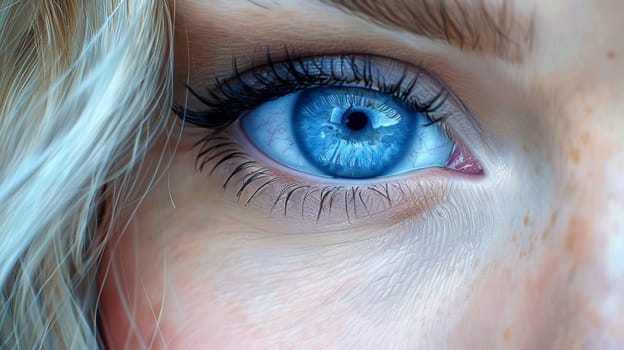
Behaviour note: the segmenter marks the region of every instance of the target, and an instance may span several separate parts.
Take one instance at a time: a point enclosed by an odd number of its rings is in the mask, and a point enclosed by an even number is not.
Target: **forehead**
[[[184,14],[184,19],[201,18],[217,21],[236,18],[242,21],[260,22],[263,26],[285,22],[291,25],[286,17],[300,17],[296,24],[302,26],[322,16],[328,21],[339,18],[331,15],[336,8],[350,14],[361,15],[372,21],[371,25],[391,22],[404,24],[402,20],[409,17],[410,12],[414,14],[425,13],[433,21],[442,20],[438,14],[443,11],[452,14],[454,18],[486,16],[491,22],[491,28],[480,27],[485,31],[493,29],[508,34],[506,29],[519,27],[517,32],[511,37],[518,42],[524,39],[520,34],[527,34],[530,25],[535,25],[536,32],[543,38],[547,33],[558,33],[558,36],[574,36],[580,30],[586,30],[588,25],[592,26],[590,30],[593,34],[602,33],[613,33],[618,30],[619,17],[624,11],[624,2],[613,0],[597,0],[593,1],[573,0],[526,1],[514,0],[391,0],[377,1],[331,0],[190,0],[170,0],[176,14]],[[449,27],[449,36],[457,28]],[[614,39],[611,35],[603,38],[607,40]],[[230,23],[234,29],[239,23]],[[535,18],[536,23],[526,23]],[[303,9],[314,11],[298,12]]]

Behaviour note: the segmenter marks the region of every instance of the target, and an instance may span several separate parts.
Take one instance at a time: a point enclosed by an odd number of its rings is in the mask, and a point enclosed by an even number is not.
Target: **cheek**
[[[293,229],[295,234],[271,234],[240,222],[257,223],[253,216],[242,219],[245,215],[241,208],[225,207],[222,189],[207,185],[207,176],[193,173],[192,160],[179,158],[172,163],[170,182],[164,181],[152,189],[124,235],[113,237],[103,266],[111,266],[108,272],[103,268],[102,320],[112,348],[139,348],[143,345],[164,348],[230,348],[296,347],[387,348],[390,333],[398,348],[411,341],[409,348],[439,347],[439,339],[447,339],[449,330],[468,310],[493,310],[487,300],[509,300],[509,289],[497,289],[508,276],[504,271],[476,274],[479,267],[492,265],[481,251],[498,239],[509,240],[509,225],[498,227],[496,217],[478,213],[504,213],[501,208],[518,209],[502,205],[497,198],[484,198],[484,189],[457,188],[465,196],[418,220],[406,218],[402,227],[370,229],[358,239],[346,232],[310,236]],[[484,326],[472,334],[483,334],[482,329],[491,329],[494,312],[483,316],[483,323],[466,318],[461,323]],[[467,296],[462,292],[474,276],[480,279],[471,287],[475,294]],[[507,268],[533,267],[536,272],[540,269],[527,262]],[[532,297],[516,292],[518,301]],[[502,188],[497,194],[509,193],[512,188]],[[524,310],[518,306],[510,315]]]
[[[562,242],[549,236],[558,236],[561,232],[549,232],[540,236],[537,241],[524,244],[519,241],[509,243],[516,248],[508,250],[510,256],[494,262],[483,269],[472,285],[467,289],[466,300],[470,306],[464,317],[458,324],[450,338],[460,340],[457,347],[478,348],[537,348],[550,347],[555,344],[554,348],[562,348],[560,330],[570,331],[570,286],[575,264],[562,246]],[[487,336],[484,337],[482,331],[487,329]]]
[[[155,348],[204,348],[208,345],[217,348],[234,348],[293,347],[304,344],[317,348],[340,347],[365,347],[369,344],[387,344],[389,331],[396,335],[396,341],[403,345],[409,339],[419,340],[437,338],[445,333],[447,326],[439,322],[440,317],[455,317],[457,301],[453,292],[464,283],[466,272],[471,269],[474,256],[459,248],[466,245],[439,247],[440,237],[426,235],[405,240],[406,232],[384,235],[395,239],[343,243],[327,242],[320,236],[304,242],[288,235],[244,234],[250,229],[211,218],[211,225],[204,224],[191,209],[175,220],[146,203],[147,212],[139,211],[127,233],[113,239],[103,266],[111,265],[103,284],[102,317],[111,348],[123,348],[126,343],[132,348],[153,344]],[[219,232],[211,232],[207,227],[219,228]]]
[[[134,225],[122,236],[113,237],[112,243],[107,249],[100,273],[102,290],[100,314],[105,334],[110,348],[140,348],[151,344],[150,348],[201,348],[200,345],[211,344],[228,347],[222,340],[227,339],[236,339],[238,344],[245,344],[244,339],[234,335],[235,329],[222,328],[222,324],[235,324],[239,327],[245,327],[245,318],[235,305],[223,305],[219,303],[218,293],[212,286],[209,270],[194,268],[194,266],[204,266],[207,262],[195,261],[195,257],[199,255],[196,249],[185,247],[186,258],[182,259],[174,255],[178,247],[160,238],[180,233],[168,231],[166,225],[158,228],[157,221],[144,221],[145,217],[139,213],[133,221]],[[150,222],[155,224],[139,226],[138,222]],[[248,330],[242,334],[254,334]]]
[[[221,302],[219,286],[221,276],[235,275],[228,267],[232,262],[219,258],[230,253],[237,243],[226,239],[232,231],[241,230],[225,223],[217,208],[194,207],[191,200],[197,196],[207,203],[217,203],[202,193],[195,195],[184,187],[176,186],[175,198],[184,198],[176,211],[172,207],[168,183],[160,182],[149,194],[123,235],[120,227],[111,238],[105,252],[99,275],[102,292],[100,314],[105,334],[111,348],[181,348],[201,348],[208,343],[218,348],[232,348],[233,345],[255,344],[253,337],[256,332],[236,304]],[[118,222],[123,223],[130,214],[123,212]],[[210,231],[214,227],[218,227],[221,233]],[[248,335],[248,339],[240,338],[243,334]],[[179,178],[186,174],[177,174]]]
[[[283,341],[285,347],[293,341],[285,332],[307,332],[309,337],[322,334],[327,345],[336,344],[344,317],[350,312],[330,303],[341,290],[351,290],[357,279],[335,279],[319,273],[317,281],[306,274],[315,273],[295,264],[277,269],[267,257],[267,265],[258,265],[244,252],[231,248],[250,243],[231,238],[207,239],[206,232],[186,231],[182,228],[173,230],[157,229],[157,225],[140,226],[136,223],[119,241],[114,250],[108,248],[101,273],[103,293],[101,301],[101,318],[108,343],[111,348],[139,348],[152,344],[150,348],[200,349],[206,346],[217,348],[252,348],[277,346]],[[157,239],[164,236],[188,238],[183,240],[169,241]],[[139,213],[134,222],[146,219]]]

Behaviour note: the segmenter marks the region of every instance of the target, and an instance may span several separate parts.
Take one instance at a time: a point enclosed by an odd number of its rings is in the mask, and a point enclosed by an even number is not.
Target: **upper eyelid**
[[[464,132],[457,130],[471,129],[478,135],[483,135],[479,120],[468,108],[463,101],[443,79],[437,76],[436,72],[423,68],[423,64],[411,64],[404,61],[377,55],[363,54],[349,54],[339,55],[329,54],[321,56],[298,56],[288,53],[284,56],[291,57],[290,61],[277,61],[271,66],[263,62],[254,68],[233,69],[234,73],[229,76],[222,76],[216,81],[230,82],[235,85],[242,77],[254,72],[270,72],[277,67],[304,67],[303,62],[316,62],[316,67],[321,62],[330,62],[338,58],[351,63],[358,58],[367,62],[372,62],[369,67],[376,66],[379,71],[385,68],[402,73],[406,71],[419,78],[419,87],[413,91],[414,96],[426,96],[429,104],[420,101],[420,110],[429,118],[432,123],[452,119],[451,123],[441,123],[442,128],[452,140],[464,144]],[[226,99],[216,103],[217,110],[197,110],[191,112],[198,113],[197,122],[193,125],[216,131],[225,129],[249,111],[268,101],[260,98],[257,105],[246,105],[243,110],[234,108]],[[238,101],[248,104],[246,96],[237,96],[234,104]],[[271,91],[274,100],[287,94]],[[178,110],[178,116],[188,122],[188,118]],[[403,80],[395,76],[394,82]],[[273,62],[270,58],[266,58],[268,62]],[[376,90],[383,93],[386,91]],[[252,57],[251,62],[255,61]]]
[[[351,53],[346,55],[298,56],[285,49],[285,60],[275,61],[267,50],[266,62],[255,67],[242,69],[238,67],[237,60],[233,59],[233,76],[215,78],[212,88],[208,87],[206,96],[202,96],[191,87],[186,86],[190,93],[203,103],[205,110],[191,110],[179,105],[173,110],[184,120],[200,127],[213,128],[233,120],[241,113],[269,100],[268,94],[257,95],[262,90],[257,84],[268,86],[261,81],[265,79],[271,82],[271,98],[278,98],[288,93],[315,86],[333,86],[353,84],[365,82],[363,87],[376,89],[405,101],[413,89],[421,89],[426,86],[434,87],[435,92],[427,94],[432,96],[429,100],[419,100],[416,93],[411,102],[416,109],[428,109],[433,105],[441,105],[435,101],[450,98],[456,100],[455,95],[443,81],[419,65],[411,64],[376,55]],[[392,78],[388,76],[391,71],[396,75],[399,70],[399,75]],[[274,91],[277,87],[284,90]]]

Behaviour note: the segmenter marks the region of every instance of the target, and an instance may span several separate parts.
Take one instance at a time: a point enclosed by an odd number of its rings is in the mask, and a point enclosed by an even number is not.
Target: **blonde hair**
[[[99,260],[110,229],[99,220],[102,197],[111,198],[111,209],[123,202],[134,186],[130,173],[141,161],[150,144],[171,128],[170,106],[172,79],[172,25],[166,0],[91,0],[87,1],[29,0],[0,0],[0,260],[0,349],[97,349],[103,346],[97,328],[98,283],[97,276]]]

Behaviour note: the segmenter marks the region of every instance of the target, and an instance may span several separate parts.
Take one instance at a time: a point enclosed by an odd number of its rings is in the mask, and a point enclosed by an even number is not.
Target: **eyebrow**
[[[535,37],[535,15],[520,16],[508,0],[494,1],[480,0],[322,0],[322,2],[387,28],[403,30],[435,40],[442,40],[462,50],[470,50],[502,59],[514,63],[520,63],[532,50]]]

